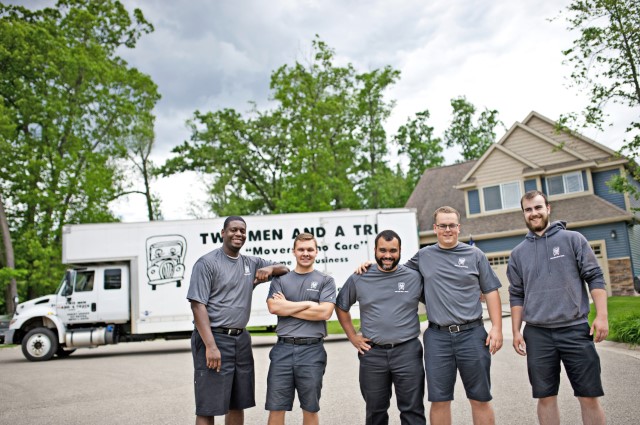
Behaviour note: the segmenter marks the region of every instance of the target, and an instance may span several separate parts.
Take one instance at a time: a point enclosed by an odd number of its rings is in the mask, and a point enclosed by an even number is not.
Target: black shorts
[[[271,411],[291,411],[294,399],[294,391],[297,390],[300,407],[305,411],[314,413],[320,410],[319,402],[321,395],[322,383],[327,361],[327,356],[323,342],[306,345],[296,345],[279,341],[270,351],[270,364],[267,381],[267,391],[265,409]]]
[[[237,335],[214,334],[214,338],[221,355],[222,364],[220,372],[207,368],[206,363],[205,345],[198,332],[194,330],[191,339],[191,345],[194,364],[194,383],[196,407],[196,416],[223,416],[230,410],[241,410],[255,406],[255,383],[254,362],[251,345],[251,337],[247,331]]]
[[[450,401],[454,399],[454,390],[457,374],[459,372],[468,399],[483,402],[487,402],[492,399],[490,374],[491,358],[489,348],[486,344],[487,332],[482,325],[471,329],[451,334],[448,330],[427,329],[424,333],[424,356],[427,386],[428,390],[428,401],[433,402]]]
[[[562,362],[572,386],[576,397],[598,397],[604,395],[600,376],[601,372],[600,361],[591,335],[589,335],[590,327],[587,322],[579,325],[557,328],[545,328],[526,324],[523,335],[526,344],[528,372],[534,398],[543,398],[557,395],[559,390],[561,367]]]

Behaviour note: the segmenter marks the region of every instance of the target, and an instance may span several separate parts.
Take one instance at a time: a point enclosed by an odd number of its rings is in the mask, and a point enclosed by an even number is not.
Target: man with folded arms
[[[320,398],[327,357],[323,342],[327,334],[327,321],[333,314],[336,296],[336,286],[333,278],[314,269],[314,264],[318,252],[317,241],[311,233],[301,233],[295,238],[293,248],[297,266],[291,273],[273,279],[267,300],[270,313],[278,315],[278,323],[276,329],[278,340],[270,352],[270,364],[267,381],[267,391],[265,409],[269,411],[268,425],[284,425],[285,413],[292,410],[296,390],[303,414],[303,425],[315,425],[319,423]]]
[[[255,384],[254,363],[249,332],[244,329],[249,319],[253,289],[256,284],[267,281],[270,277],[288,273],[287,266],[267,261],[257,257],[241,255],[240,251],[246,240],[246,223],[240,216],[230,216],[225,220],[221,234],[224,245],[204,255],[194,265],[187,297],[191,304],[196,328],[192,334],[191,345],[194,364],[194,385],[196,404],[196,425],[214,424],[214,417],[224,415],[226,425],[239,425],[244,423],[244,409],[255,406]]]

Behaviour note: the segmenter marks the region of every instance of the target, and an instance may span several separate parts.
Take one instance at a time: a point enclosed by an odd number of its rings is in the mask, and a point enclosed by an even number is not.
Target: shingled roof
[[[475,240],[485,234],[492,234],[497,237],[501,233],[527,233],[521,211],[480,216],[471,218],[466,217],[464,191],[453,188],[474,165],[478,161],[469,161],[464,163],[429,169],[425,171],[406,204],[407,207],[416,209],[420,233],[427,236],[432,235],[433,213],[437,208],[446,205],[456,208],[461,214],[461,226],[460,240],[467,240],[472,234]],[[551,201],[551,215],[554,220],[566,220],[569,226],[590,222],[602,222],[633,221],[633,214],[611,204],[596,195],[588,194],[583,196]]]

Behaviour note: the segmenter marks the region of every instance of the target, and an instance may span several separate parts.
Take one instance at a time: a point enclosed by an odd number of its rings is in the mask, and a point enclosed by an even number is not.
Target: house
[[[506,269],[511,250],[522,241],[527,232],[519,202],[524,192],[534,189],[542,190],[548,197],[551,207],[551,220],[565,220],[568,228],[582,233],[590,243],[604,272],[609,295],[634,295],[634,276],[640,276],[640,214],[632,209],[640,207],[640,203],[629,195],[611,191],[606,183],[614,176],[624,175],[640,190],[640,184],[630,178],[626,171],[629,161],[610,149],[582,135],[556,132],[556,122],[532,111],[522,123],[516,122],[500,140],[489,148],[482,157],[477,160],[425,170],[406,205],[417,210],[421,246],[436,243],[436,236],[433,230],[433,213],[439,206],[448,205],[457,209],[461,215],[460,241],[472,242],[485,253],[503,285],[501,296],[503,303],[508,303]]]

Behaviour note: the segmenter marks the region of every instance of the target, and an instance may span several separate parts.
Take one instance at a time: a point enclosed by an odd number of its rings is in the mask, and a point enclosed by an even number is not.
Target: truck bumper
[[[2,333],[0,333],[0,344],[13,344],[13,339],[15,331],[13,330],[7,329],[9,330],[6,330]]]

